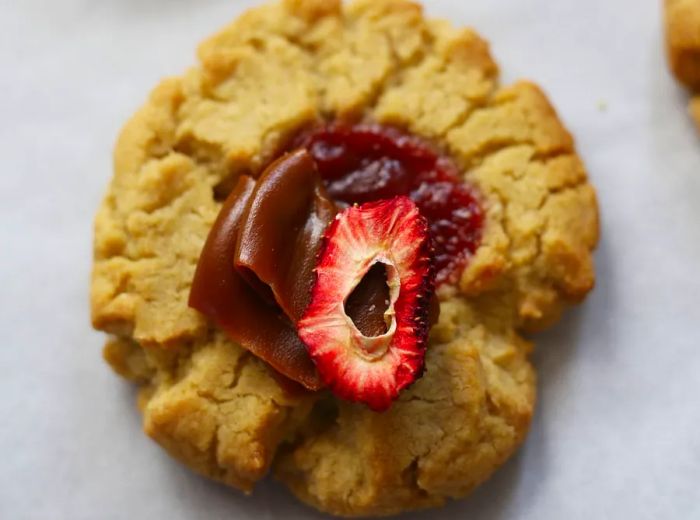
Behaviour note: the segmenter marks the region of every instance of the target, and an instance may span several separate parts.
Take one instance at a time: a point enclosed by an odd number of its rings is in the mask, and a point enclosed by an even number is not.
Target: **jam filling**
[[[309,151],[315,161],[330,197],[341,205],[360,203],[406,195],[415,202],[423,216],[428,220],[435,250],[436,284],[456,283],[462,270],[479,245],[484,217],[482,209],[476,193],[460,179],[459,170],[453,162],[416,137],[405,134],[396,129],[377,125],[347,125],[335,123],[315,128],[300,135],[294,140],[293,147],[304,147]]]

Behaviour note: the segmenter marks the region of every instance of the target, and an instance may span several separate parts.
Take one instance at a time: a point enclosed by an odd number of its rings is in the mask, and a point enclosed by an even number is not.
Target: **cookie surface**
[[[253,9],[199,46],[199,64],[181,77],[164,80],[120,134],[114,157],[114,178],[95,221],[95,261],[91,289],[92,323],[110,335],[103,354],[118,373],[142,385],[139,400],[146,432],[173,455],[201,473],[248,492],[270,469],[305,502],[331,513],[350,515],[386,514],[441,504],[449,498],[463,496],[484,480],[515,451],[527,432],[535,400],[535,375],[527,357],[532,347],[518,332],[543,329],[555,321],[566,306],[581,300],[594,285],[592,254],[599,233],[596,198],[570,137],[539,87],[524,81],[502,89],[487,45],[475,32],[424,18],[420,6],[401,0],[360,0],[344,6],[334,0],[289,0]],[[360,405],[341,402],[327,394],[289,393],[262,362],[228,339],[186,304],[198,256],[223,200],[241,173],[257,175],[299,129],[322,120],[372,121],[403,128],[435,144],[456,161],[466,179],[482,193],[486,221],[481,244],[455,286],[440,289],[441,319],[431,332],[424,377],[402,395],[389,411],[380,415]]]
[[[700,93],[700,3],[696,0],[665,0],[665,16],[667,49],[669,62],[672,70],[677,79],[697,94]],[[690,111],[696,122],[700,128],[700,96],[696,96],[691,102]]]

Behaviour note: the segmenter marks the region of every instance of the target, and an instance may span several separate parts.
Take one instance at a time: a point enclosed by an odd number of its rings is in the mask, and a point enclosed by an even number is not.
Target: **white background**
[[[474,495],[441,511],[406,515],[413,519],[699,519],[700,513],[700,142],[685,111],[686,96],[667,74],[662,49],[660,2],[632,0],[442,0],[427,3],[429,13],[476,27],[490,41],[506,82],[525,76],[542,84],[575,137],[600,196],[603,235],[597,258],[599,283],[593,295],[551,332],[540,337],[535,360],[540,376],[540,399],[531,434],[521,452]],[[100,358],[102,336],[89,328],[87,295],[91,252],[91,219],[111,174],[111,149],[119,128],[161,76],[180,73],[193,62],[195,43],[240,12],[250,2],[227,0],[0,0],[0,437],[0,519],[222,519],[323,518],[295,501],[278,483],[264,482],[250,499],[194,475],[168,457],[142,434],[132,388],[109,371]]]

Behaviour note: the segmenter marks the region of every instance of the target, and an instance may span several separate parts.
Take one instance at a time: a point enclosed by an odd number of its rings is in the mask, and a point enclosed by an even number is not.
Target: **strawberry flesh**
[[[404,195],[392,199],[352,206],[340,213],[327,229],[315,273],[316,277],[309,305],[297,326],[299,336],[306,345],[323,381],[337,396],[350,401],[363,402],[376,411],[385,411],[398,396],[400,391],[415,381],[422,373],[429,325],[430,304],[434,289],[435,278],[428,224],[415,203]],[[367,275],[376,276],[377,264],[384,264],[389,300],[383,315],[385,328],[374,326],[375,335],[365,335],[346,312],[346,304]]]

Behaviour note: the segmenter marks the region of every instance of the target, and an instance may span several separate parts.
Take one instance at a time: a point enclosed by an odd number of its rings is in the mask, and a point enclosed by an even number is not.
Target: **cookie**
[[[700,92],[700,3],[695,0],[665,0],[665,18],[667,53],[671,69],[677,79],[694,92]],[[695,97],[690,106],[690,111],[700,127],[700,98]]]
[[[182,76],[163,81],[122,131],[114,153],[114,176],[96,218],[91,300],[93,325],[109,335],[103,355],[116,372],[140,385],[139,401],[146,433],[175,457],[202,474],[247,492],[271,470],[302,500],[322,510],[341,515],[380,515],[436,505],[467,494],[483,481],[517,449],[527,432],[535,400],[535,373],[527,358],[533,346],[519,334],[551,326],[567,306],[581,301],[594,285],[593,251],[599,235],[596,198],[572,139],[539,87],[526,81],[502,88],[487,43],[474,32],[424,17],[420,6],[404,0],[360,0],[344,5],[332,0],[287,0],[251,10],[199,46],[199,63]],[[389,410],[379,414],[360,404],[342,401],[328,392],[293,392],[268,366],[187,305],[198,258],[224,200],[242,174],[257,176],[303,128],[333,120],[370,122],[400,128],[433,144],[456,162],[463,180],[479,191],[485,219],[479,246],[454,281],[439,288],[440,316],[430,333],[424,376],[402,394]]]

